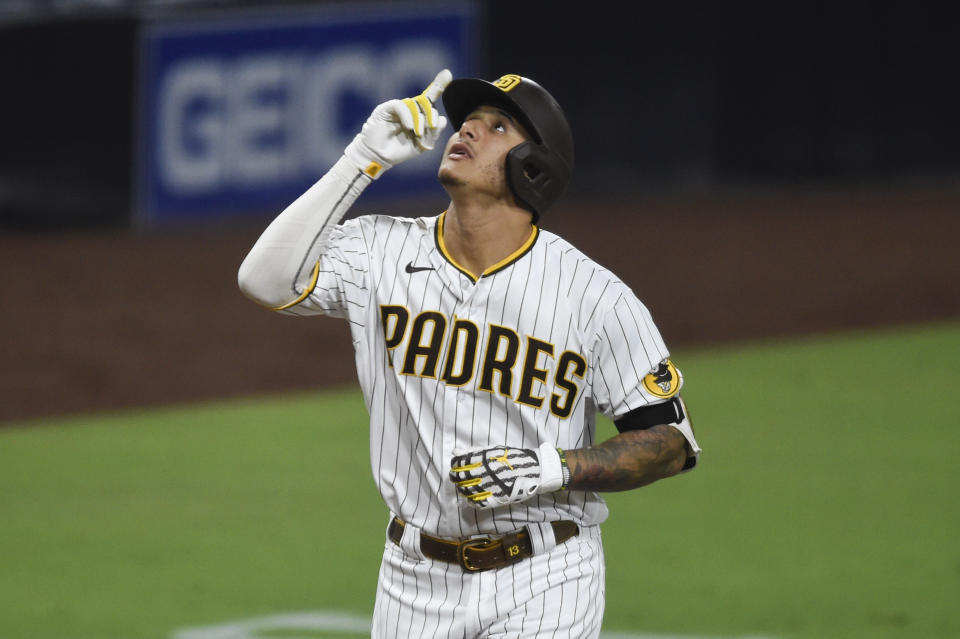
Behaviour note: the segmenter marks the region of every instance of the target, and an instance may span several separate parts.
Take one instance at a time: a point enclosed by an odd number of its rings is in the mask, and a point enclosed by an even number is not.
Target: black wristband
[[[666,402],[641,407],[634,410],[613,422],[620,433],[634,430],[644,430],[660,424],[679,424],[685,417],[679,397],[675,397]]]

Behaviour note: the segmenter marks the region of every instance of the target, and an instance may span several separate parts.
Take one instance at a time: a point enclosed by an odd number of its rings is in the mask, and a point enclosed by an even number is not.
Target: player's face
[[[447,186],[472,186],[483,192],[498,196],[511,197],[506,183],[505,168],[505,159],[508,152],[517,145],[529,139],[526,130],[507,113],[495,107],[481,106],[468,115],[459,130],[452,135],[446,145],[438,174],[440,182]]]

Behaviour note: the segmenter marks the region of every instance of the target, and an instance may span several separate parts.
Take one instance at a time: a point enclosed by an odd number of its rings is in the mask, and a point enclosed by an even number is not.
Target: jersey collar
[[[490,266],[481,273],[480,277],[486,277],[506,268],[521,258],[533,247],[539,234],[539,228],[533,224],[530,235],[524,243],[515,251],[502,260]],[[459,264],[449,253],[443,241],[443,227],[447,210],[440,215],[435,228],[435,243],[440,253],[444,259],[475,283],[479,279]]]

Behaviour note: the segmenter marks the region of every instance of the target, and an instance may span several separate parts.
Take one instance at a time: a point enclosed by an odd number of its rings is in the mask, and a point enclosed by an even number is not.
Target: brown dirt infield
[[[239,228],[139,233],[132,231],[0,235],[2,315],[0,365],[0,424],[28,418],[307,389],[356,381],[349,334],[343,321],[282,317],[258,308],[243,298],[235,284],[236,268],[262,228],[261,224]],[[650,308],[668,344],[673,347],[960,318],[960,261],[954,248],[960,235],[960,185],[796,192],[732,192],[699,196],[651,198],[633,203],[564,204],[546,218],[544,227],[560,234],[621,276]],[[360,201],[358,212],[372,211]]]

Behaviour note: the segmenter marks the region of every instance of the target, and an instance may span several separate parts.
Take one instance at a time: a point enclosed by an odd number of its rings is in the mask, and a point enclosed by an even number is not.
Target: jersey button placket
[[[462,445],[462,440],[458,442],[458,431],[464,424],[468,425],[469,414],[463,408],[469,387],[463,388],[442,382],[443,425],[441,425],[442,439],[442,447],[445,457],[444,461],[449,462],[452,458],[452,452],[458,445]],[[465,299],[454,305],[450,324],[451,328],[457,320],[468,314],[468,303]],[[455,502],[458,498],[456,490],[451,482],[444,482],[440,491],[447,493]],[[468,299],[472,291],[470,287],[464,287],[465,297]],[[447,342],[447,357],[452,356],[449,352],[452,348],[452,341]],[[448,523],[453,526],[453,521]]]
[[[467,423],[472,418],[473,396],[475,385],[476,366],[482,346],[482,334],[478,338],[474,360],[472,364],[473,373],[465,385],[455,388],[456,397],[457,415],[463,423]],[[456,320],[471,322],[481,328],[477,322],[475,310],[472,303],[477,287],[473,286],[468,290],[466,298],[456,309]],[[477,332],[482,333],[482,329]]]

